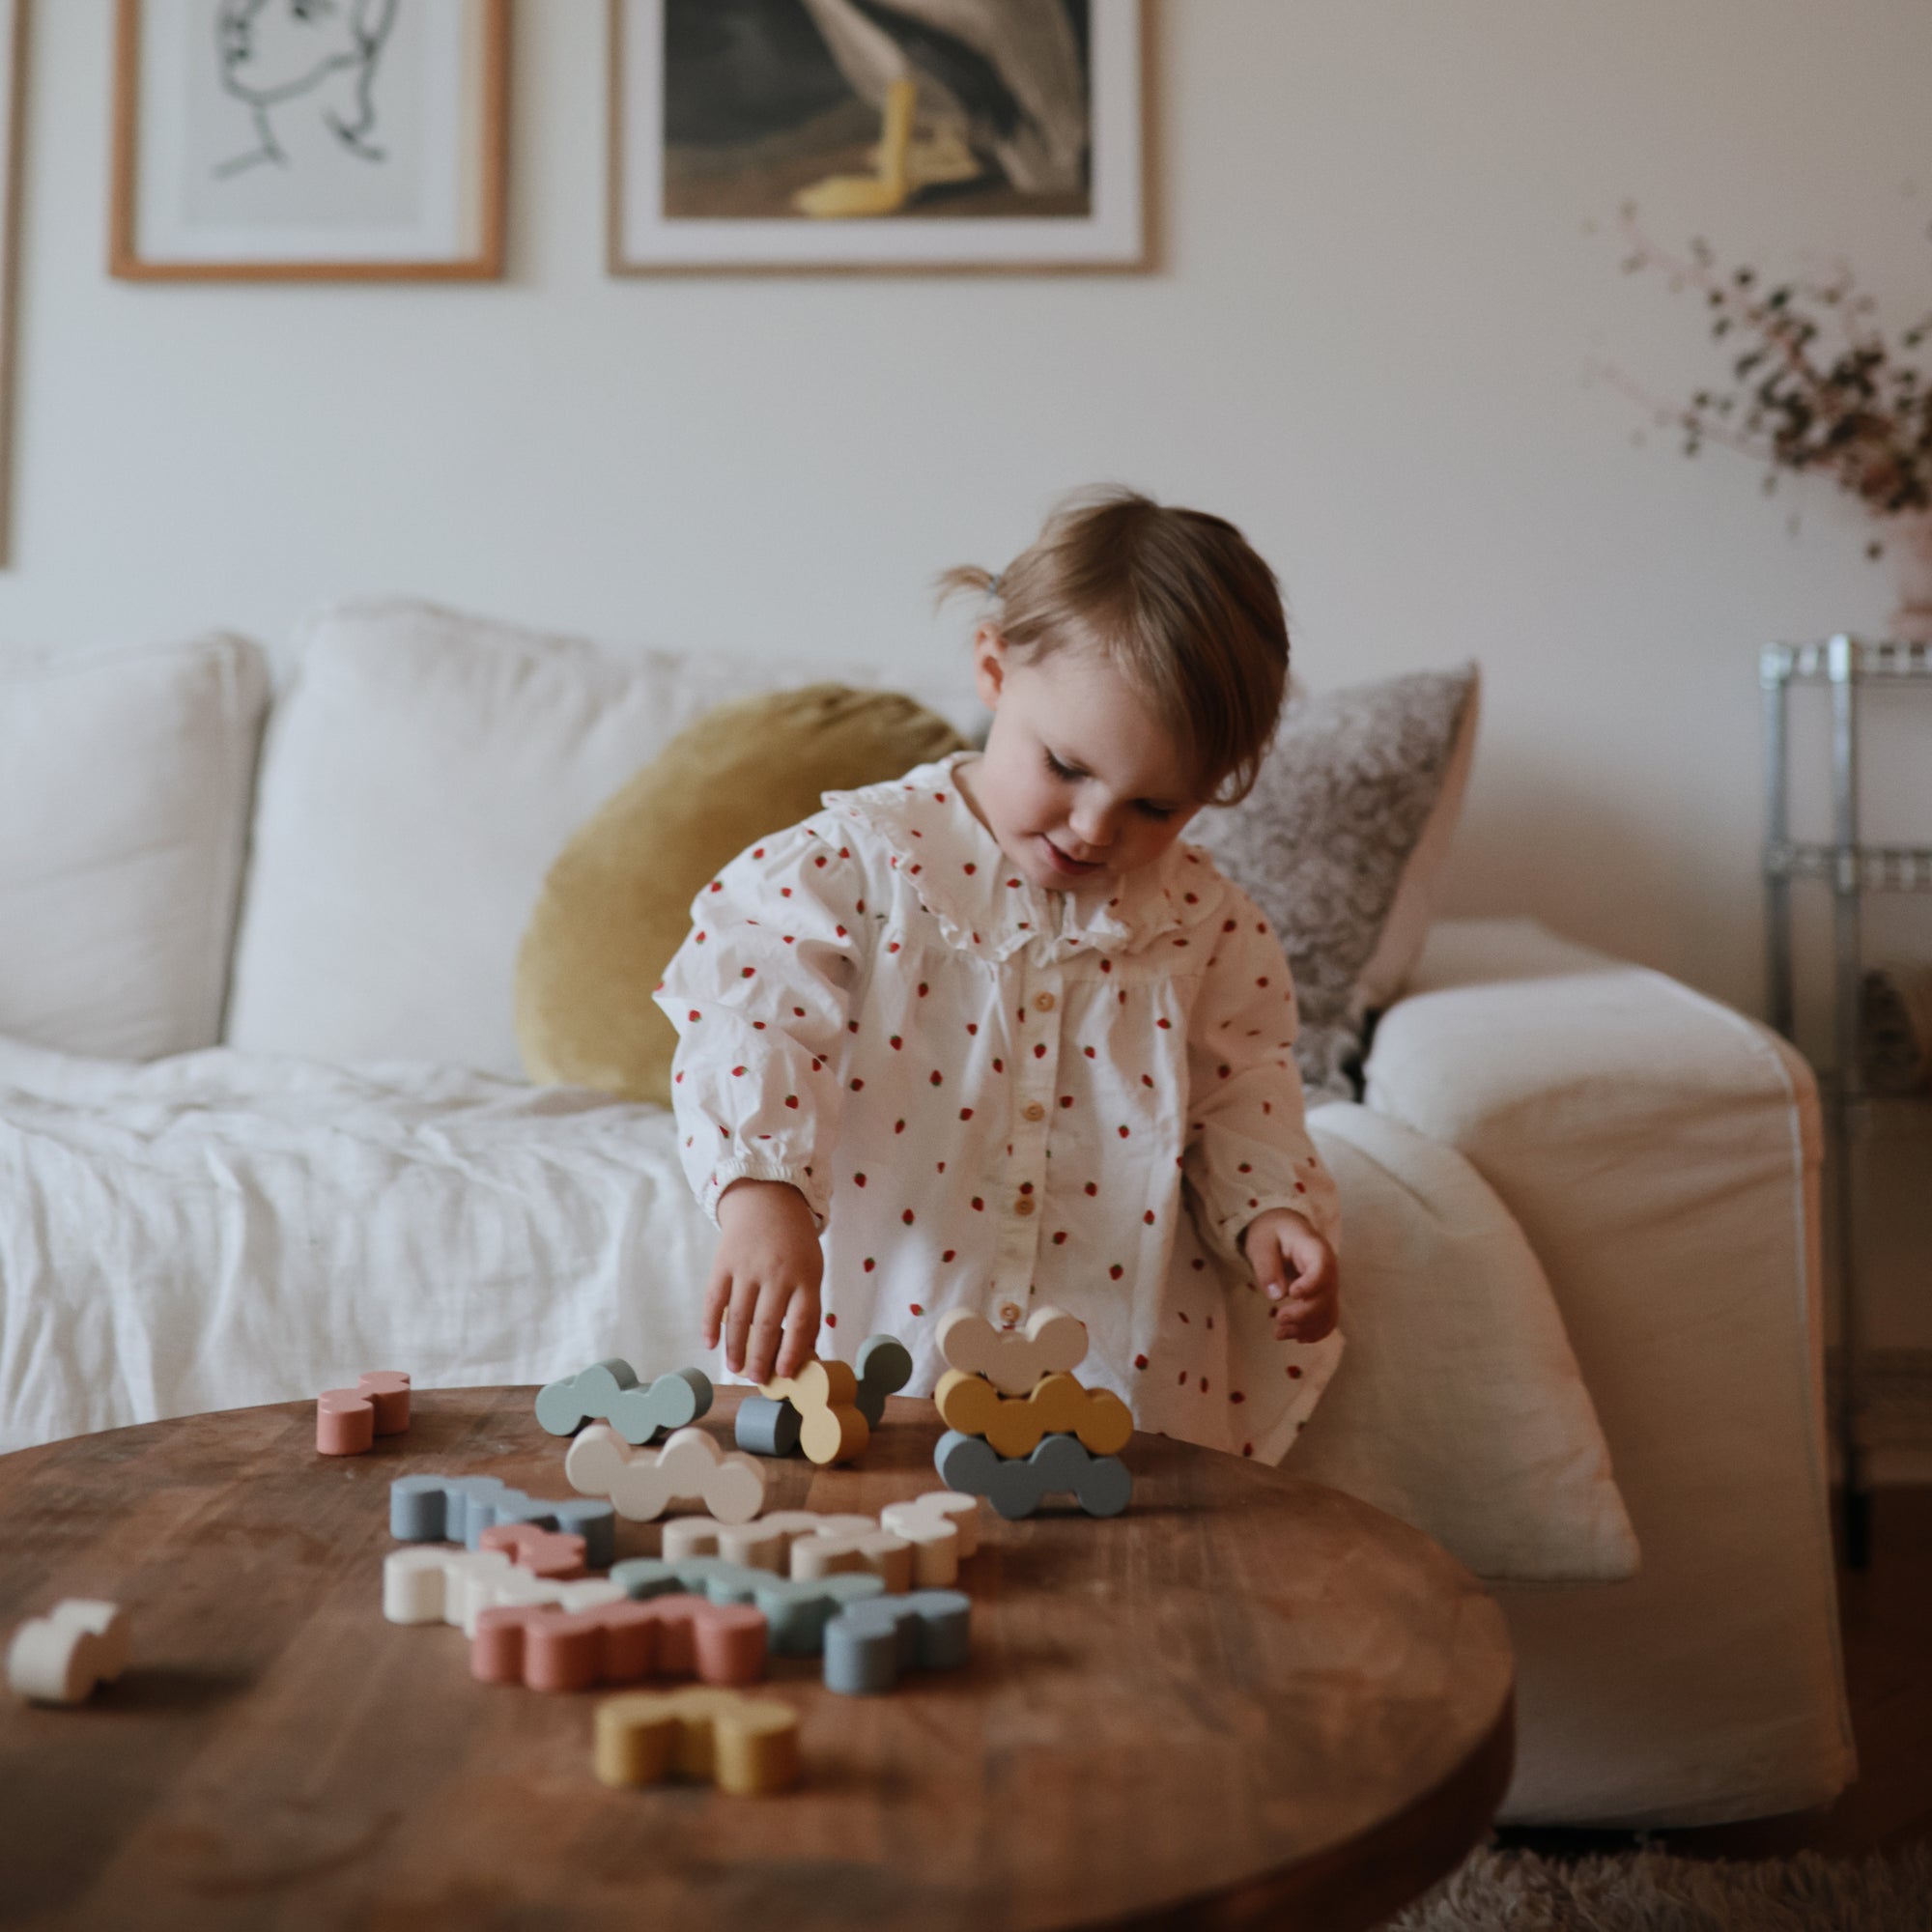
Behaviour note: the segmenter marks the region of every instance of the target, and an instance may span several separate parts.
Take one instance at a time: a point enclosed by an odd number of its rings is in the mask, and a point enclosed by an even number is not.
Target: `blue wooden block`
[[[631,1559],[612,1567],[610,1577],[635,1599],[686,1591],[700,1594],[721,1605],[751,1604],[765,1615],[769,1629],[768,1645],[773,1654],[803,1656],[818,1654],[827,1623],[850,1606],[879,1595],[885,1586],[878,1577],[865,1573],[843,1573],[816,1579],[795,1580],[716,1557],[697,1557],[671,1562],[659,1559]]]
[[[590,1498],[538,1499],[493,1477],[415,1475],[392,1481],[390,1492],[390,1534],[405,1542],[451,1541],[476,1549],[485,1530],[499,1523],[524,1522],[583,1536],[587,1567],[604,1568],[615,1558],[615,1512],[610,1501]]]
[[[962,1667],[969,1660],[970,1598],[958,1591],[928,1590],[871,1599],[843,1609],[824,1630],[824,1682],[829,1690],[845,1694],[874,1694],[892,1690],[904,1672],[913,1669],[939,1670]]]
[[[635,1447],[649,1443],[658,1435],[691,1425],[710,1410],[714,1393],[710,1379],[697,1368],[684,1368],[660,1377],[647,1387],[639,1387],[638,1375],[623,1358],[608,1358],[545,1386],[536,1397],[535,1414],[540,1426],[553,1435],[569,1435],[587,1421],[606,1420]]]
[[[1003,1518],[1011,1520],[1030,1517],[1049,1494],[1071,1493],[1082,1510],[1093,1517],[1112,1517],[1126,1509],[1131,1498],[1132,1478],[1119,1457],[1094,1455],[1071,1434],[1049,1434],[1027,1458],[1004,1459],[982,1438],[949,1430],[940,1439],[935,1452],[934,1465],[949,1489],[986,1498]]]
[[[776,1400],[753,1394],[744,1398],[738,1410],[735,1425],[735,1444],[741,1450],[759,1456],[783,1457],[800,1452],[802,1423],[798,1412],[789,1401]]]
[[[872,1430],[881,1427],[886,1398],[904,1388],[912,1378],[913,1364],[909,1350],[895,1336],[880,1334],[868,1338],[860,1348],[855,1365],[858,1381],[856,1404]]]

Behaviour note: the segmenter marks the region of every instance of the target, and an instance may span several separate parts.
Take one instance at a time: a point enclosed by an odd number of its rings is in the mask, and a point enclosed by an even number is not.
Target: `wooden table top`
[[[974,1598],[973,1662],[869,1699],[826,1692],[814,1659],[774,1659],[771,1688],[800,1709],[804,1783],[778,1799],[735,1800],[694,1786],[607,1790],[590,1768],[594,1695],[561,1696],[474,1683],[459,1632],[387,1625],[380,1612],[389,1480],[416,1471],[493,1474],[539,1494],[563,1494],[561,1443],[537,1429],[529,1390],[418,1391],[412,1430],[355,1459],[317,1458],[312,1402],[222,1412],[81,1437],[0,1458],[0,1624],[7,1630],[64,1597],[108,1597],[132,1613],[133,1663],[83,1708],[37,1708],[0,1696],[0,1925],[114,1927],[607,1928],[1035,1927],[1113,1922],[1366,1928],[1449,1871],[1489,1828],[1513,1763],[1512,1668],[1502,1615],[1468,1574],[1429,1539],[1344,1495],[1264,1466],[1142,1435],[1129,1447],[1136,1500],[1118,1520],[1055,1513],[1009,1525],[982,1507],[982,1548],[961,1579]],[[867,1511],[935,1487],[931,1404],[895,1399],[864,1460],[844,1470],[774,1463],[767,1507]],[[619,1555],[654,1553],[657,1526],[619,1523]],[[727,1432],[736,1396],[722,1390],[709,1423]]]

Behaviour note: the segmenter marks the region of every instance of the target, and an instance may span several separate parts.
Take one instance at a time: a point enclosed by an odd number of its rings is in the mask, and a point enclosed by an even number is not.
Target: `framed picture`
[[[612,273],[715,270],[1136,270],[1145,267],[1142,0],[611,0],[610,250]]]
[[[28,0],[0,0],[0,565],[11,559],[11,483],[13,469],[13,407],[21,160],[21,137]]]
[[[131,279],[487,279],[502,273],[509,0],[119,0],[110,268]]]

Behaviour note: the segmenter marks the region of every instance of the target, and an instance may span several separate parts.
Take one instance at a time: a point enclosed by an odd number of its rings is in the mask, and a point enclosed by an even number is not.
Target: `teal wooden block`
[[[708,1412],[714,1398],[713,1384],[700,1369],[685,1368],[659,1377],[647,1387],[639,1387],[638,1375],[623,1358],[608,1358],[543,1387],[535,1400],[535,1414],[540,1426],[553,1435],[568,1435],[588,1421],[607,1421],[635,1447],[650,1443],[659,1435],[690,1425]]]

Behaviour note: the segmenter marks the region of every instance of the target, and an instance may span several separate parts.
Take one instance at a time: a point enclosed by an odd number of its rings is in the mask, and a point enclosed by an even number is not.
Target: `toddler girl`
[[[968,1306],[1008,1330],[1049,1302],[1079,1316],[1092,1337],[1080,1378],[1121,1393],[1141,1427],[1278,1462],[1339,1358],[1336,1192],[1309,1139],[1292,1046],[1297,1014],[1285,955],[1258,908],[1179,835],[1202,807],[1241,797],[1252,783],[1283,700],[1289,640],[1275,578],[1225,521],[1118,491],[1063,508],[1001,576],[956,569],[941,582],[989,595],[973,645],[977,689],[993,716],[987,745],[857,791],[826,794],[823,810],[753,845],[707,886],[656,997],[680,1033],[672,1088],[686,1174],[722,1234],[705,1303],[706,1341],[754,1380],[791,1372],[827,1328],[825,1353],[890,1330],[912,1350],[917,1394],[943,1372],[933,1336],[943,1314]]]

